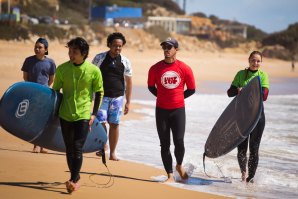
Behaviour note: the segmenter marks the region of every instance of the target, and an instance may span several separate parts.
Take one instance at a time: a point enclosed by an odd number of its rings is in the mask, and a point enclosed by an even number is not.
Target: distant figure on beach
[[[253,183],[253,179],[255,175],[258,164],[259,158],[258,151],[259,153],[259,148],[264,128],[265,128],[265,120],[264,107],[263,109],[260,118],[257,124],[250,134],[242,143],[238,145],[238,152],[237,156],[239,165],[240,166],[241,176],[242,181],[249,182]],[[266,101],[268,96],[269,90],[269,79],[267,73],[260,70],[262,62],[262,54],[258,51],[253,51],[249,56],[248,60],[249,64],[248,68],[239,71],[234,78],[230,87],[227,92],[229,97],[233,97],[241,94],[241,89],[247,85],[254,77],[258,76],[260,77],[263,97],[263,101]],[[249,158],[247,162],[247,155],[246,155],[249,143]],[[248,165],[248,175],[247,172],[247,163]]]
[[[132,70],[131,63],[128,58],[127,58],[121,54],[122,48],[126,44],[126,40],[123,34],[118,32],[116,32],[109,35],[107,39],[107,46],[110,50],[96,55],[93,60],[92,63],[98,66],[102,72],[104,89],[104,95],[102,104],[99,111],[97,115],[97,119],[101,122],[107,133],[107,128],[106,123],[110,124],[109,125],[109,133],[108,133],[110,152],[110,160],[118,161],[119,160],[116,155],[116,149],[119,137],[119,125],[123,107],[124,99],[124,94],[126,101],[124,107],[124,115],[128,114],[130,107],[131,98],[132,90]],[[101,150],[96,153],[97,156],[101,156]],[[108,148],[105,146],[105,150]]]
[[[182,166],[185,151],[184,140],[186,121],[185,104],[184,99],[194,94],[196,89],[194,76],[191,68],[183,62],[175,58],[179,46],[177,41],[173,38],[169,38],[160,44],[162,48],[164,56],[164,59],[151,66],[148,75],[148,89],[153,95],[157,97],[156,102],[156,108],[155,112],[157,132],[160,140],[161,152],[161,156],[165,170],[167,173],[167,178],[166,182],[172,182],[175,180],[173,174],[172,156],[170,151],[171,137],[171,130],[175,147],[174,152],[176,160],[176,169],[183,180],[189,178]],[[185,84],[187,88],[185,89]]]
[[[292,60],[291,66],[292,68],[293,73],[295,70],[295,62],[296,61]]]
[[[67,162],[70,173],[70,179],[66,183],[66,188],[69,193],[78,190],[80,177],[79,173],[83,162],[83,158],[82,149],[86,140],[90,127],[95,119],[102,99],[103,93],[102,76],[100,71],[97,67],[86,60],[89,53],[89,44],[82,38],[78,37],[71,40],[67,43],[69,61],[62,64],[57,67],[56,76],[54,82],[53,89],[59,92],[62,88],[63,96],[59,111],[60,123],[64,142],[66,149],[66,154]],[[90,110],[92,105],[93,96],[95,95],[94,100],[93,110],[90,117]]]
[[[55,71],[56,71],[56,66],[54,61],[46,56],[47,54],[48,56],[48,41],[44,38],[39,38],[36,42],[34,48],[35,55],[26,58],[21,69],[23,72],[23,77],[24,81],[26,81],[38,83],[45,86],[49,86],[53,83]],[[36,145],[35,144],[32,152],[37,153],[38,153],[38,146]],[[41,147],[40,148],[40,153],[46,153],[48,152]]]

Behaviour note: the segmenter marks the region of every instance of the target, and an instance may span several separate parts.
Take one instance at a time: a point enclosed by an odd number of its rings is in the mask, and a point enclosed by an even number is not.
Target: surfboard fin
[[[101,148],[102,159],[102,163],[107,167],[106,163],[106,159],[104,147],[103,148],[102,150]]]

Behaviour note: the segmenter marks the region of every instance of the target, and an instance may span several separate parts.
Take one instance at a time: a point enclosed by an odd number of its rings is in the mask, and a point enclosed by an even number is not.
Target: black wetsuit
[[[184,144],[184,138],[186,121],[185,104],[185,99],[195,93],[195,81],[193,73],[190,67],[181,61],[177,60],[171,63],[168,63],[163,60],[158,62],[150,68],[148,75],[148,89],[156,97],[156,122],[157,130],[160,141],[161,151],[161,155],[165,170],[169,174],[173,174],[172,161],[172,156],[170,151],[171,137],[171,133],[173,138],[175,148],[174,149],[174,153],[177,165],[181,166],[182,164],[185,151]]]
[[[83,159],[82,150],[88,134],[89,126],[89,120],[81,120],[73,122],[69,122],[60,118],[60,121],[62,133],[66,149],[67,165],[68,163],[69,171],[71,172],[71,176],[70,181],[74,182],[75,184],[78,180],[79,182],[80,177],[79,173],[81,168]]]
[[[82,165],[83,159],[83,147],[89,132],[89,120],[67,121],[61,118],[60,117],[60,122],[62,134],[66,149],[66,155],[68,167],[71,174],[70,182],[71,181],[75,183],[79,181],[80,177],[79,173]],[[101,100],[101,96],[100,92],[96,92],[95,95],[94,105],[92,115],[96,115]]]
[[[246,172],[247,158],[247,154],[248,144],[249,142],[249,150],[250,152],[248,162],[248,176],[246,179],[247,183],[248,182],[255,176],[256,170],[258,166],[259,155],[258,154],[260,144],[262,136],[265,126],[265,118],[264,109],[263,107],[260,118],[257,124],[253,130],[250,134],[242,143],[238,145],[237,149],[238,149],[237,157],[241,172]],[[231,86],[227,92],[228,96],[231,97],[236,96],[238,93],[237,87],[232,85]],[[267,98],[268,94],[268,90],[267,88],[263,88],[263,100],[265,101]]]
[[[265,116],[264,111],[263,109],[259,120],[256,126],[250,134],[242,143],[238,145],[238,152],[237,157],[241,172],[246,172],[247,158],[247,154],[248,144],[249,142],[249,150],[250,152],[248,162],[248,176],[246,180],[248,183],[255,175],[258,164],[259,157],[258,153],[261,140],[263,132],[265,125]]]
[[[169,110],[156,107],[156,120],[157,130],[160,141],[161,151],[161,155],[164,166],[167,173],[173,173],[172,162],[172,158],[170,150],[170,139],[171,135],[170,131],[172,131],[173,139],[175,148],[174,151],[175,158],[178,165],[182,164],[185,151],[184,144],[185,125],[186,121],[185,108],[181,108]]]

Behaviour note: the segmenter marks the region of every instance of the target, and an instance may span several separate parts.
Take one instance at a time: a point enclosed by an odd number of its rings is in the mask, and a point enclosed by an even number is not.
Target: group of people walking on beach
[[[116,32],[107,36],[107,43],[108,51],[97,54],[91,63],[86,60],[89,53],[89,45],[85,39],[78,37],[70,40],[67,44],[69,60],[56,68],[55,62],[46,56],[48,52],[48,43],[46,39],[40,37],[36,42],[34,48],[35,56],[27,57],[22,68],[24,80],[50,86],[57,92],[62,92],[63,96],[59,111],[60,124],[66,149],[67,164],[70,171],[70,179],[65,182],[68,193],[79,189],[80,172],[83,160],[82,150],[90,128],[96,117],[108,133],[110,153],[109,159],[115,161],[119,160],[116,154],[116,149],[119,138],[119,127],[121,115],[129,113],[132,93],[132,68],[130,60],[121,54],[122,48],[127,43],[123,33]],[[160,43],[165,58],[150,67],[147,81],[148,89],[156,98],[156,106],[155,110],[156,126],[161,148],[161,157],[167,176],[166,183],[175,181],[173,174],[173,161],[170,149],[172,135],[175,148],[174,153],[176,161],[176,169],[182,179],[188,179],[188,175],[182,166],[185,151],[184,142],[186,119],[185,104],[184,100],[196,92],[195,79],[191,67],[176,58],[179,47],[178,41],[172,38],[168,38]],[[247,139],[238,146],[238,160],[243,181],[252,182],[258,163],[258,151],[265,124],[264,109],[257,125]],[[260,76],[264,102],[269,94],[269,86],[268,75],[260,69],[262,61],[262,53],[255,51],[248,57],[249,67],[238,72],[227,92],[229,97],[240,95],[243,87],[255,76]],[[250,152],[248,161],[247,156],[248,142]],[[90,115],[90,109],[94,100],[92,112]],[[101,151],[95,154],[101,157]],[[32,151],[36,152],[36,145]],[[248,174],[246,170],[248,162]],[[109,131],[106,125],[109,124]],[[45,152],[42,148],[40,152]]]

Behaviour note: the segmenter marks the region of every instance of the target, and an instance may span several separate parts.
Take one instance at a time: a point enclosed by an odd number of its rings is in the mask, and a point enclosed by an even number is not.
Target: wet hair
[[[252,56],[257,55],[259,55],[261,58],[261,62],[263,57],[261,52],[257,51],[252,51],[254,52],[250,52],[252,53],[250,54],[248,59],[250,60]]]
[[[88,57],[89,51],[89,45],[86,40],[80,37],[77,37],[73,39],[68,42],[67,45],[68,49],[70,47],[72,48],[79,49],[82,55],[84,55],[84,60]]]
[[[113,40],[117,39],[121,39],[123,42],[123,47],[126,43],[126,40],[123,34],[119,32],[115,32],[111,34],[110,34],[107,39],[107,47],[109,47],[109,43],[110,45],[113,41]]]

